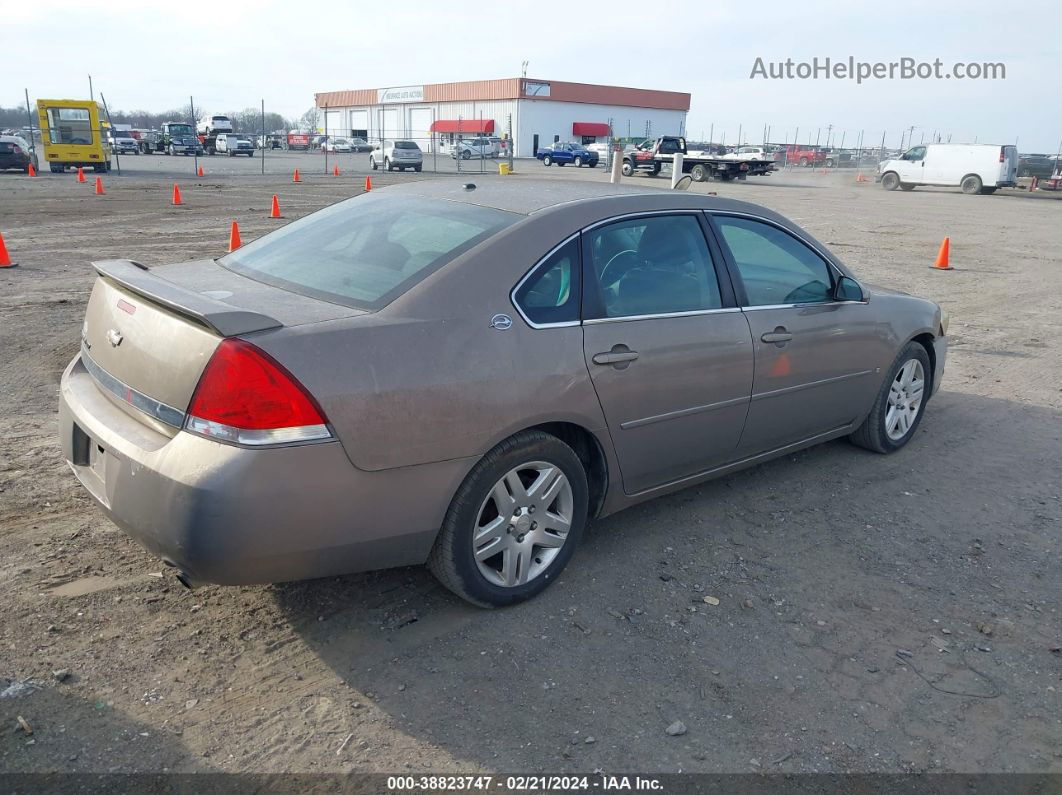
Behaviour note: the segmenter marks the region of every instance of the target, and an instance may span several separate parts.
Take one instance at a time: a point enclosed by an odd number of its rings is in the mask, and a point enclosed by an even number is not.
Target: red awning
[[[582,136],[606,137],[610,135],[609,125],[601,123],[578,122],[574,122],[572,127],[573,131],[573,135]]]
[[[493,133],[495,124],[493,120],[486,120],[468,119],[458,120],[437,120],[433,122],[430,128],[430,132],[447,133],[469,133],[488,134]]]

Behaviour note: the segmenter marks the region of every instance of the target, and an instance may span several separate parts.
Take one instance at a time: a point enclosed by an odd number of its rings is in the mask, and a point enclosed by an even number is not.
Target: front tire
[[[547,155],[543,157],[542,162],[544,166],[549,167],[552,165],[552,160],[551,156]]]
[[[585,471],[573,449],[553,436],[541,431],[524,431],[499,444],[480,460],[461,484],[451,503],[427,564],[442,584],[466,600],[483,607],[507,606],[529,599],[554,581],[569,561],[587,523],[588,490]]]
[[[854,444],[879,453],[892,453],[904,446],[913,436],[921,420],[931,391],[932,369],[928,353],[922,345],[916,342],[910,342],[903,348],[890,370],[880,389],[873,408],[863,423],[849,438]]]
[[[626,177],[630,177],[634,172],[633,166],[631,162],[625,160],[622,165],[621,170],[622,175]]]
[[[378,166],[375,160],[370,155],[369,164],[371,168],[371,169],[375,171],[378,170]]]
[[[883,175],[881,183],[883,188],[888,191],[893,191],[900,187],[901,182],[898,176],[895,172],[888,172]]]
[[[582,167],[583,163],[583,161],[581,157],[576,157],[574,160],[574,164],[577,168]]]

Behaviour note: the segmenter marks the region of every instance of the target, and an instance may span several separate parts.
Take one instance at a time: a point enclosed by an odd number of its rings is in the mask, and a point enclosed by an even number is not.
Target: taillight
[[[1000,149],[999,157],[999,161],[1000,163],[1004,163],[1005,161],[1004,150],[1002,146]]]
[[[305,389],[288,371],[257,347],[242,340],[226,339],[220,343],[207,365],[192,397],[185,423],[186,430],[218,440],[248,445],[263,445],[320,440],[331,436],[324,413]]]

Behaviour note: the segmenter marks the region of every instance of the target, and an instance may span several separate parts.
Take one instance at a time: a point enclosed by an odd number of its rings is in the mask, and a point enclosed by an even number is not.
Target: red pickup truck
[[[776,160],[788,165],[798,165],[802,167],[809,167],[813,166],[820,167],[825,165],[827,158],[826,152],[821,149],[811,146],[804,146],[795,144],[786,146],[784,150],[780,151],[776,154]]]

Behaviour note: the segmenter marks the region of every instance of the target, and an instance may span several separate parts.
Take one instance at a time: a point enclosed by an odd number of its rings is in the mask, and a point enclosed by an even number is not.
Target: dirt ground
[[[889,193],[844,174],[795,174],[697,188],[763,203],[795,219],[842,256],[864,280],[929,296],[952,313],[949,360],[941,393],[930,404],[916,439],[898,455],[878,456],[838,441],[637,507],[593,525],[562,579],[530,604],[486,612],[459,602],[418,567],[271,587],[183,589],[168,570],[104,520],[62,462],[56,437],[57,378],[76,351],[94,258],[128,257],[150,264],[223,252],[232,218],[248,240],[280,224],[265,217],[275,191],[289,220],[359,191],[363,176],[310,176],[297,186],[286,176],[239,173],[183,179],[184,206],[169,205],[172,177],[161,173],[107,177],[103,198],[69,176],[0,175],[0,229],[19,268],[0,271],[0,605],[0,771],[507,772],[828,772],[991,771],[1062,772],[1062,502],[1062,271],[1058,234],[1061,205],[1054,197],[1005,192],[985,198],[938,190]],[[928,269],[944,235],[951,235],[952,272]],[[605,179],[602,171],[549,170],[551,179]],[[377,175],[377,187],[415,175]],[[688,729],[675,737],[665,731],[677,720]]]

